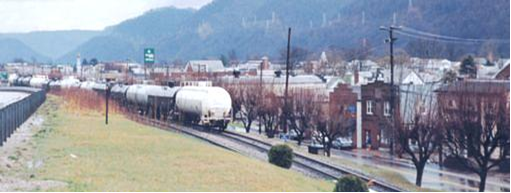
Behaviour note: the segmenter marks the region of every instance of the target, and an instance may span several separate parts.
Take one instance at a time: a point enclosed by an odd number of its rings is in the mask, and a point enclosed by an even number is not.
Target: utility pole
[[[260,64],[260,69],[259,76],[260,74],[259,93],[260,93],[259,96],[260,97],[258,103],[259,101],[261,105],[262,103],[264,98],[263,85],[263,66],[264,62],[263,60]],[[260,115],[258,116],[259,122],[259,126],[258,131],[260,135],[262,132],[262,120]]]
[[[288,133],[287,122],[289,110],[288,107],[288,93],[290,69],[290,58],[291,40],[291,28],[289,28],[288,31],[288,40],[287,49],[286,68],[286,80],[285,87],[284,106],[284,112],[283,110],[284,116],[283,124],[284,128],[284,133]]]
[[[148,64],[144,63],[144,80],[147,80],[147,65]]]
[[[389,34],[389,38],[384,41],[387,43],[389,43],[390,47],[390,68],[391,72],[390,83],[391,90],[390,97],[390,104],[391,122],[392,132],[394,131],[395,127],[395,108],[395,101],[394,70],[394,44],[397,40],[398,39],[394,37],[394,30],[398,30],[401,28],[392,25],[388,27],[381,26],[379,30],[387,31]],[[390,144],[390,153],[394,155],[394,133],[390,136],[392,136]]]
[[[168,87],[169,81],[169,72],[170,64],[167,64],[166,69],[166,83]]]
[[[106,86],[106,88],[107,86],[105,95],[106,105],[105,122],[106,125],[108,125],[108,121],[109,105],[109,98],[111,87],[110,83],[111,82],[107,81]]]

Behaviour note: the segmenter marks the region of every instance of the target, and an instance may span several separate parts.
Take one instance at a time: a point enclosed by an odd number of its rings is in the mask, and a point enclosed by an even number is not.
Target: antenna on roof
[[[393,25],[396,25],[397,21],[397,13],[394,12],[393,15]]]
[[[327,14],[323,13],[323,20],[322,27],[326,27],[327,23],[326,15]]]
[[[366,20],[365,11],[363,11],[362,14],[362,25],[365,25]]]

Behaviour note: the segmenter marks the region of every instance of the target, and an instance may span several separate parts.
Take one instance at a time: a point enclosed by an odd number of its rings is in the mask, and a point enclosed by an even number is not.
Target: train
[[[189,125],[197,125],[209,128],[216,128],[222,131],[226,129],[228,125],[233,119],[232,108],[232,100],[230,94],[224,89],[220,87],[206,86],[192,86],[174,87],[154,85],[137,84],[133,85],[113,84],[101,83],[90,81],[81,82],[77,79],[69,78],[62,80],[54,81],[39,77],[21,76],[17,76],[8,79],[11,86],[34,87],[49,90],[57,90],[73,88],[92,91],[104,96],[108,94],[110,98],[129,111],[144,116],[160,120],[178,122]]]
[[[8,82],[10,86],[26,87],[30,87],[44,89],[46,90],[50,88],[49,87],[50,80],[47,79],[43,77],[37,77],[39,76],[34,77],[30,76],[19,76],[15,74],[11,74],[8,79]]]

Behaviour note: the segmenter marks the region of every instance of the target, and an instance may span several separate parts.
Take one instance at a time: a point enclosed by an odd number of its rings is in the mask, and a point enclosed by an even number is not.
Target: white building
[[[185,72],[203,72],[207,73],[216,72],[224,72],[225,70],[223,63],[219,60],[192,60],[188,62],[185,68]]]

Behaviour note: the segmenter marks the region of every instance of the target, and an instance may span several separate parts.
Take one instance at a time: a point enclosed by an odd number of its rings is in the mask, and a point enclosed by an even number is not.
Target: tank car
[[[19,77],[17,74],[10,74],[8,78],[9,87],[10,86],[15,86],[15,84],[17,80]]]
[[[226,128],[228,124],[232,119],[231,111],[232,103],[231,98],[228,92],[222,88],[218,87],[183,87],[176,93],[176,103],[175,107],[181,120],[190,123],[213,127],[220,127],[222,130]]]
[[[150,117],[159,119],[164,118],[166,119],[171,111],[173,103],[174,94],[171,88],[166,86],[146,85],[132,85],[127,89],[126,94],[126,98],[130,106],[136,108],[140,114],[150,116]]]
[[[47,90],[49,86],[50,81],[48,79],[40,77],[34,77],[30,79],[29,83],[30,87],[39,88],[41,88]]]

